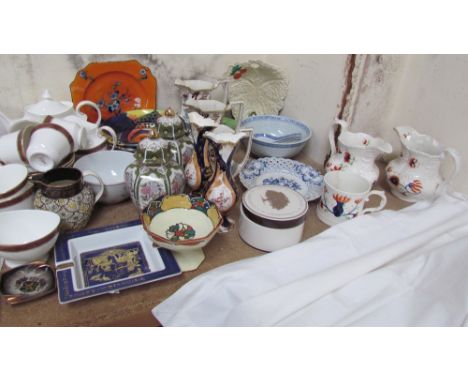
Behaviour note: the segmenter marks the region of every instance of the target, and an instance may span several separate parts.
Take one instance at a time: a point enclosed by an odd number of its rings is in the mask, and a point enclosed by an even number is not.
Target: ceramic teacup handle
[[[370,192],[369,193],[364,201],[368,201],[371,195],[376,195],[380,197],[381,201],[379,206],[374,208],[367,208],[363,209],[360,215],[368,213],[375,212],[382,210],[385,206],[387,202],[387,198],[384,191],[374,190]]]
[[[446,188],[453,180],[458,174],[460,170],[461,166],[461,157],[459,153],[456,149],[452,148],[447,148],[446,150],[445,148],[445,153],[452,157],[454,165],[454,169],[452,173],[446,178],[444,180],[443,184],[438,188],[437,193],[437,194],[441,194]]]
[[[95,203],[97,203],[102,196],[104,191],[104,185],[102,180],[100,176],[93,172],[88,170],[84,171],[82,171],[82,174],[83,178],[87,176],[91,176],[95,177],[98,181],[100,186],[99,192],[95,195]]]
[[[232,176],[233,179],[237,177],[240,173],[249,159],[252,145],[253,135],[254,132],[253,129],[241,129],[240,132],[244,132],[244,133],[248,134],[248,141],[245,155],[241,162],[237,167],[236,171],[235,172]]]
[[[115,131],[111,127],[107,126],[102,126],[98,128],[99,131],[102,135],[102,131],[104,131],[108,133],[111,137],[112,141],[112,146],[111,150],[114,150],[115,147],[117,142],[117,137]]]
[[[76,107],[76,112],[78,112],[79,113],[81,108],[84,106],[89,106],[95,109],[98,117],[96,122],[95,123],[98,127],[100,123],[102,118],[101,112],[99,108],[96,103],[95,103],[91,101],[85,100],[80,102],[79,102],[77,106]]]
[[[331,151],[331,154],[335,154],[337,153],[337,149],[335,141],[335,126],[333,125],[330,130],[329,133],[329,139]],[[341,129],[341,132],[349,130],[348,129],[348,124],[346,121],[336,118],[334,123],[340,125]]]

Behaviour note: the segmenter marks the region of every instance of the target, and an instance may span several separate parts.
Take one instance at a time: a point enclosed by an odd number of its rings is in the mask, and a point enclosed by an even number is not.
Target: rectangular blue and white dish
[[[182,273],[170,250],[159,248],[155,248],[143,229],[140,220],[135,221],[60,235],[55,246],[55,258],[59,303],[64,304],[107,293],[114,293],[132,287],[175,276]]]

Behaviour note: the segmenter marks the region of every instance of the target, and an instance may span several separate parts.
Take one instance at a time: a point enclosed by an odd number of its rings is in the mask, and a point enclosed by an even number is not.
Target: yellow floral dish
[[[219,229],[223,220],[216,206],[202,197],[182,194],[178,195],[167,196],[159,200],[152,201],[142,216],[143,227],[155,244],[161,247],[178,251],[191,250],[204,247],[213,237]]]
[[[159,247],[171,250],[179,266],[182,271],[190,271],[198,268],[205,258],[202,248],[208,244],[221,227],[223,219],[216,206],[202,197],[181,194],[168,196],[152,201],[141,216],[143,227],[152,241]]]
[[[204,247],[210,241],[220,228],[222,222],[222,218],[216,206],[202,197],[181,194],[177,195],[167,196],[161,199],[153,201],[148,207],[142,215],[143,226],[146,231],[155,244],[161,247],[173,250],[180,251],[195,249]]]

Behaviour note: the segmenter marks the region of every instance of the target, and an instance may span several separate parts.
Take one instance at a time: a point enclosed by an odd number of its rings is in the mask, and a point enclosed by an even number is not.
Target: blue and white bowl
[[[312,135],[312,130],[305,124],[297,120],[285,116],[273,115],[259,115],[244,119],[241,123],[241,128],[249,128],[253,129],[254,133],[252,144],[252,152],[259,157],[281,157],[286,158],[293,157],[301,151]],[[281,140],[291,135],[297,138],[281,142]]]
[[[319,198],[322,194],[323,182],[323,177],[318,170],[313,167],[297,161],[289,159],[272,157],[253,159],[249,160],[241,172],[239,178],[244,187],[248,189],[261,185],[273,185],[289,187],[304,196],[307,201],[311,201]]]

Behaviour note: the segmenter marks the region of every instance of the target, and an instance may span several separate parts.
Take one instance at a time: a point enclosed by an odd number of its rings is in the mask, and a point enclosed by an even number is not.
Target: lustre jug
[[[34,203],[35,208],[53,212],[59,215],[61,220],[59,227],[60,232],[74,231],[83,229],[89,221],[95,204],[101,197],[104,190],[104,186],[100,177],[92,171],[81,171],[75,168],[58,168],[42,173],[37,173],[30,175],[30,179],[39,186],[35,196]],[[100,187],[99,192],[95,195],[92,187],[84,181],[84,176],[93,176],[98,180]]]
[[[390,161],[386,168],[386,178],[392,193],[399,198],[405,201],[412,202],[431,199],[439,195],[444,192],[446,187],[459,172],[461,159],[458,152],[452,148],[445,148],[431,136],[419,133],[414,128],[402,126],[394,129],[399,137],[402,144],[402,152],[399,158]],[[454,164],[454,168],[451,174],[447,178],[442,177],[440,169],[443,162],[447,155],[453,159]]]
[[[325,165],[325,171],[349,171],[358,174],[365,178],[372,184],[376,182],[379,176],[379,170],[375,162],[378,156],[382,154],[388,154],[392,152],[392,146],[380,138],[374,137],[361,132],[353,133],[348,130],[348,124],[342,120],[335,120],[341,127],[341,131],[338,137],[338,145],[335,144],[335,131],[333,126],[330,131],[329,138],[331,149],[331,155]]]

